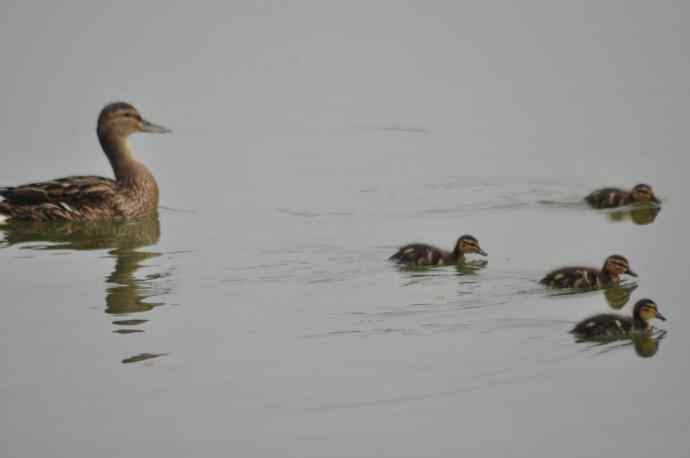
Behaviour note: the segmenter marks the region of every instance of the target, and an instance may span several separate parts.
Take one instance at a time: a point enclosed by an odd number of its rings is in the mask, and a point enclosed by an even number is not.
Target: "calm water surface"
[[[202,34],[178,34],[191,12],[179,5],[149,23],[132,18],[142,31],[125,38],[128,53],[105,58],[94,48],[116,50],[120,44],[113,36],[122,13],[82,12],[96,25],[78,37],[61,11],[51,40],[33,39],[34,52],[50,55],[68,44],[74,46],[47,89],[40,85],[46,62],[9,56],[17,69],[2,127],[0,183],[10,184],[72,173],[109,173],[92,131],[100,105],[119,96],[136,104],[146,117],[174,129],[174,135],[132,137],[133,148],[159,179],[163,200],[157,218],[109,225],[27,225],[0,229],[0,277],[2,281],[0,436],[4,456],[411,456],[651,456],[686,456],[690,424],[687,285],[690,225],[686,209],[690,66],[683,51],[680,13],[669,6],[651,12],[636,7],[622,20],[615,7],[596,11],[600,27],[591,27],[588,12],[528,8],[524,10],[479,8],[472,19],[451,4],[426,10],[380,5],[362,19],[356,6],[332,11],[315,7],[227,7],[228,28],[216,13],[195,12]],[[618,309],[627,315],[642,297],[652,297],[668,319],[652,339],[604,344],[578,343],[567,331],[586,315]],[[536,283],[547,270],[569,263],[598,266],[613,253],[625,254],[641,277],[625,291],[549,294]],[[483,268],[401,271],[385,261],[403,242],[422,241],[448,248],[465,232],[475,235],[489,255]],[[650,181],[664,201],[660,213],[592,211],[580,202],[597,185],[630,185]],[[23,27],[7,24],[0,44],[27,36]],[[30,7],[15,7],[13,17],[31,17]],[[140,68],[140,85],[133,88],[130,69]],[[496,24],[502,39],[479,25]],[[639,43],[620,38],[634,31]]]

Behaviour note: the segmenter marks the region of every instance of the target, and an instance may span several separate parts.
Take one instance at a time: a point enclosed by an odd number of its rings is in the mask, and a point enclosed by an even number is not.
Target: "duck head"
[[[107,137],[112,136],[125,138],[134,133],[140,132],[149,133],[168,133],[172,131],[162,126],[157,125],[143,118],[134,106],[125,102],[116,102],[107,105],[102,109],[98,118],[98,123],[97,130],[100,137]]]
[[[461,255],[471,253],[475,253],[483,256],[487,256],[487,253],[483,250],[481,248],[478,241],[474,236],[470,235],[462,235],[457,241],[454,251],[456,255]]]
[[[657,304],[653,301],[649,299],[640,299],[635,305],[633,313],[634,318],[641,321],[645,323],[648,328],[649,324],[649,321],[656,318],[666,322],[666,317],[661,314],[658,310]]]
[[[646,203],[651,202],[656,203],[660,203],[659,199],[655,195],[651,186],[647,184],[637,184],[632,190],[631,194],[634,202],[639,203]]]
[[[624,256],[618,255],[612,255],[607,258],[605,262],[603,270],[607,272],[613,276],[613,277],[617,277],[622,274],[626,274],[634,277],[638,277],[637,273],[636,273],[630,269],[628,260]]]

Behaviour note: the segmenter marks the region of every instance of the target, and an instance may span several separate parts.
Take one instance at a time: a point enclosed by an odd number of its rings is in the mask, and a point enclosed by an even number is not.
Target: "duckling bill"
[[[404,266],[415,267],[453,265],[462,264],[465,260],[465,254],[474,253],[484,256],[488,255],[480,246],[478,241],[474,236],[468,235],[463,235],[458,239],[454,248],[451,252],[430,245],[418,243],[409,244],[402,247],[393,255],[388,259]]]
[[[598,269],[591,267],[564,267],[551,272],[541,279],[539,283],[546,286],[554,288],[601,288],[616,285],[620,283],[620,275],[625,274],[635,277],[639,276],[635,272],[630,269],[628,260],[624,257],[620,255],[612,255],[606,259],[602,269]]]
[[[586,338],[599,337],[626,337],[636,333],[646,332],[651,329],[650,321],[655,318],[666,322],[666,318],[658,310],[658,305],[649,299],[642,299],[635,304],[632,316],[626,316],[618,314],[601,314],[590,317],[577,323],[570,333]]]
[[[132,133],[169,133],[168,129],[145,120],[132,105],[121,101],[104,106],[98,118],[97,133],[101,146],[113,169],[115,179],[96,176],[71,176],[54,180],[0,188],[0,195],[4,200],[0,201],[0,222],[15,220],[46,221],[85,221],[130,218],[142,216],[157,209],[159,198],[158,185],[152,173],[141,163],[135,160],[127,139]]]
[[[588,204],[594,208],[600,209],[613,208],[634,204],[657,203],[661,203],[655,195],[651,186],[647,184],[637,184],[630,192],[619,188],[605,188],[593,191],[584,199]]]

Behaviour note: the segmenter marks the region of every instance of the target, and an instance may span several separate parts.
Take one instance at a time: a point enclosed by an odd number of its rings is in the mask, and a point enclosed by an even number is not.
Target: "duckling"
[[[113,169],[115,180],[97,176],[71,176],[45,182],[33,183],[10,187],[0,187],[0,196],[5,199],[0,201],[0,222],[16,220],[45,221],[85,221],[109,219],[123,219],[141,216],[157,209],[159,197],[158,185],[151,172],[141,163],[135,160],[127,140],[130,135],[137,132],[156,133],[169,133],[169,129],[146,121],[132,105],[121,101],[104,106],[98,118],[97,133],[101,146]]]
[[[460,264],[464,262],[466,253],[476,253],[484,256],[488,256],[486,252],[480,248],[478,240],[471,235],[463,235],[457,241],[454,250],[451,252],[429,245],[416,243],[403,246],[393,255],[388,260],[413,267],[452,265]]]
[[[598,288],[615,285],[619,284],[620,280],[619,275],[625,274],[637,277],[638,275],[629,268],[629,263],[627,259],[620,255],[612,255],[607,258],[601,270],[590,267],[566,267],[555,270],[547,274],[539,283],[554,288]]]
[[[599,314],[586,319],[578,323],[570,332],[581,337],[625,337],[637,333],[648,331],[652,328],[649,321],[656,318],[666,322],[666,318],[658,311],[658,306],[651,299],[641,299],[635,305],[632,317],[615,314]]]
[[[617,188],[605,188],[594,191],[585,198],[586,202],[593,207],[598,209],[613,208],[628,205],[635,203],[645,204],[651,202],[656,204],[660,203],[659,199],[655,196],[651,186],[647,184],[638,184],[630,191]]]

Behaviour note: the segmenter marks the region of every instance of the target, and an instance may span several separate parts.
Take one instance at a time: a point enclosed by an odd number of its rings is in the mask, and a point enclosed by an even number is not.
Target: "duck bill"
[[[625,272],[628,275],[635,277],[638,277],[638,274],[635,272],[629,269]]]
[[[667,320],[666,317],[659,312],[657,310],[656,314],[656,318],[662,321],[666,321]]]
[[[480,248],[478,248],[476,252],[478,254],[484,256],[489,256],[487,255],[489,254]]]
[[[167,128],[150,122],[142,118],[140,127],[141,131],[147,133],[168,133],[173,132]]]
[[[652,200],[650,201],[656,204],[660,204],[661,202],[656,196],[652,196],[650,200]]]

